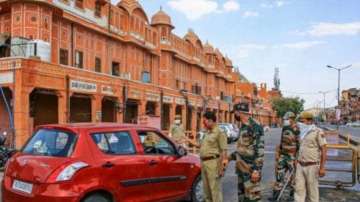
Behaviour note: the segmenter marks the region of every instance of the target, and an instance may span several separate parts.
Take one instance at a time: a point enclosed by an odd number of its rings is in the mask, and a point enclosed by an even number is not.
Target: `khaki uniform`
[[[179,124],[172,124],[169,131],[170,132],[172,140],[177,144],[180,145],[185,146],[185,141],[186,137],[185,132],[183,125]]]
[[[216,126],[211,131],[207,131],[202,142],[201,141],[200,153],[202,172],[201,172],[203,184],[205,202],[223,202],[221,183],[221,179],[219,176],[219,171],[221,163],[219,158],[223,151],[227,150],[227,139],[225,134]],[[207,158],[212,158],[210,157],[215,157],[208,160],[204,160]]]
[[[301,142],[298,158],[299,163],[297,164],[295,182],[295,202],[305,202],[306,198],[310,202],[319,202],[319,191],[318,187],[319,173],[319,164],[321,155],[320,148],[326,144],[326,140],[323,136],[324,134],[322,130],[318,128],[316,128],[308,132],[309,133],[302,138]],[[304,165],[306,164],[310,164],[312,163],[317,163],[314,165]]]

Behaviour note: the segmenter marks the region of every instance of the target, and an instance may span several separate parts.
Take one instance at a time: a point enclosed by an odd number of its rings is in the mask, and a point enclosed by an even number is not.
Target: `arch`
[[[140,17],[145,21],[148,23],[149,23],[149,20],[146,14],[143,9],[138,7],[139,8],[135,8],[132,12],[132,15],[135,15]]]

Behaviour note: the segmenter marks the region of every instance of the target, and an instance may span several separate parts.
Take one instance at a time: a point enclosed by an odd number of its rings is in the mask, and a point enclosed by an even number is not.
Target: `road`
[[[272,191],[271,188],[274,181],[274,165],[275,153],[274,153],[276,145],[280,142],[280,129],[270,129],[272,130],[265,135],[265,161],[263,169],[262,189],[263,201],[268,201],[267,198],[270,197]],[[321,197],[320,202],[327,202],[331,201],[338,202],[360,202],[360,192],[348,189],[340,190],[336,190],[331,187],[326,188],[322,187],[320,190]],[[233,161],[229,165],[225,175],[223,179],[223,193],[225,202],[237,202],[237,177],[234,168],[235,166]],[[234,143],[229,146],[230,147],[230,151],[234,151],[235,147]]]

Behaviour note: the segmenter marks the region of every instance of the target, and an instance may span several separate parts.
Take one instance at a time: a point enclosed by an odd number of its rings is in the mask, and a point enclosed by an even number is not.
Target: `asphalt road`
[[[263,169],[262,186],[262,197],[264,202],[269,200],[266,199],[271,196],[272,191],[272,187],[274,180],[274,165],[275,153],[274,153],[276,145],[278,145],[280,141],[280,129],[272,129],[267,133],[265,135],[265,160]],[[323,187],[323,185],[320,189],[320,202],[327,202],[331,201],[336,202],[360,202],[360,192],[358,191],[359,187],[348,189],[337,190],[332,187]],[[235,163],[231,162],[229,165],[225,175],[223,179],[223,190],[224,202],[237,202],[237,177],[235,173]],[[235,143],[229,145],[230,151],[234,151],[235,147]],[[344,165],[335,165],[341,167]]]

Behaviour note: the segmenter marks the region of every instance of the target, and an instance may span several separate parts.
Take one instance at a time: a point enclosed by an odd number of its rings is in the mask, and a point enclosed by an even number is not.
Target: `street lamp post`
[[[323,96],[323,114],[326,115],[326,94],[330,93],[332,91],[319,91],[318,93],[322,94]]]
[[[339,92],[337,92],[338,96],[337,94],[338,102],[338,107],[340,104],[340,87],[341,71],[342,71],[351,67],[353,65],[349,65],[341,68],[337,68],[329,65],[327,65],[327,69],[328,68],[334,69],[338,71],[338,87],[337,91]]]
[[[341,71],[342,71],[351,67],[353,65],[344,66],[346,67],[337,68],[330,65],[327,65],[327,68],[334,69],[338,71],[338,87],[337,91],[338,107],[339,110],[340,106],[340,87]],[[337,122],[337,128],[339,128],[339,124],[340,118]]]

